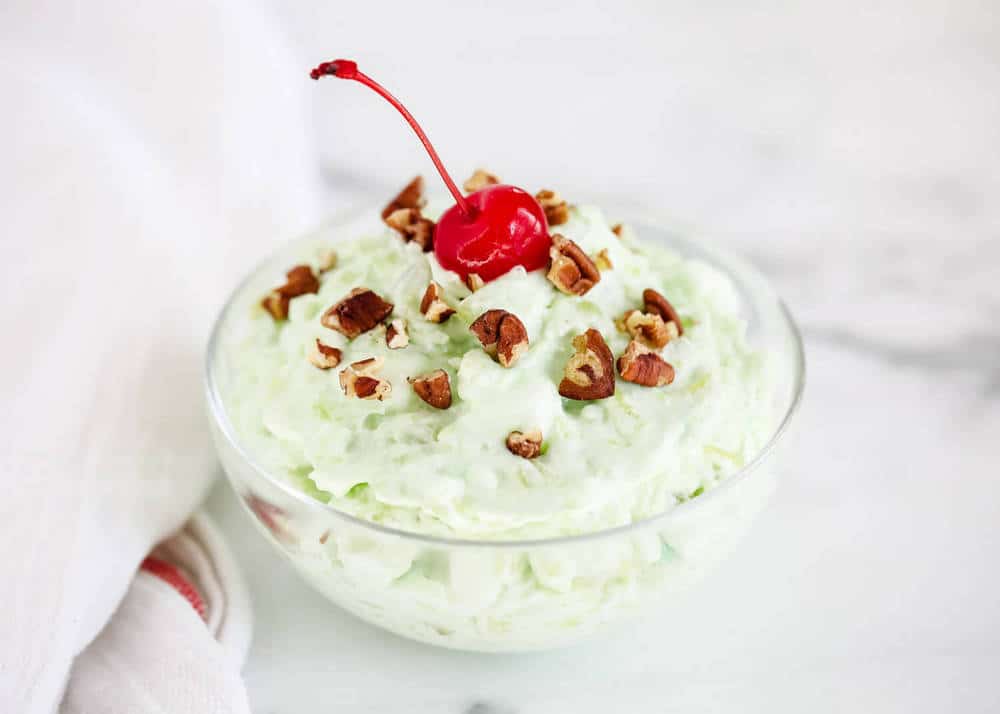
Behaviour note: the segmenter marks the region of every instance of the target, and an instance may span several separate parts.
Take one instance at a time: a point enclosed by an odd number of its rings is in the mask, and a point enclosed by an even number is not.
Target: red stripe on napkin
[[[150,556],[142,562],[140,569],[158,577],[172,587],[187,600],[204,621],[206,617],[206,609],[205,604],[195,587],[183,576],[178,568],[169,562]]]

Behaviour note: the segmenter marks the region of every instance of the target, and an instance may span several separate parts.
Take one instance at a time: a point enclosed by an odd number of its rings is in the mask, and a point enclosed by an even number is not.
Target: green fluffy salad
[[[596,206],[570,206],[557,227],[550,268],[528,272],[519,266],[487,284],[445,270],[424,246],[392,227],[335,241],[327,252],[291,256],[288,283],[244,311],[240,333],[224,350],[225,408],[243,446],[261,466],[316,500],[363,519],[408,531],[458,538],[487,539],[539,538],[592,532],[641,520],[705,493],[752,459],[766,443],[774,426],[765,356],[748,346],[740,296],[727,276],[699,260],[687,259],[611,224]],[[668,302],[670,313],[648,303],[649,290]],[[574,278],[595,273],[598,278],[573,285]]]

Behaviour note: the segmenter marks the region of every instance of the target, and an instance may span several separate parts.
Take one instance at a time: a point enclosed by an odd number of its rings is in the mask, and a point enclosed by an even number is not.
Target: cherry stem
[[[421,141],[442,179],[461,210],[466,217],[472,219],[475,215],[475,209],[470,205],[444,167],[436,151],[425,133],[415,119],[400,101],[387,90],[368,76],[357,69],[356,63],[351,60],[338,59],[333,61],[322,63],[310,72],[311,78],[315,80],[323,76],[332,76],[356,81],[370,88],[395,107],[411,127]]]

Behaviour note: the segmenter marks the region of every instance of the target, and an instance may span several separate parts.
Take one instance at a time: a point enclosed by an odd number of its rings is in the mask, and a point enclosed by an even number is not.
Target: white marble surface
[[[447,3],[434,0],[416,5],[374,6],[298,3],[277,10],[304,62],[352,53],[406,100],[460,174],[482,162],[516,183],[557,187],[660,208],[749,256],[774,279],[804,327],[809,363],[809,383],[784,481],[771,507],[742,549],[695,592],[639,626],[571,650],[523,656],[488,656],[439,651],[392,636],[354,620],[308,589],[245,521],[225,483],[217,486],[208,505],[231,537],[251,584],[258,623],[245,675],[256,713],[267,714],[337,711],[478,714],[755,711],[986,712],[1000,710],[1000,526],[1000,326],[1000,12],[989,2],[701,4],[682,9],[651,2],[604,9],[588,5],[572,12],[542,3],[508,2],[500,9],[469,5],[446,13]],[[340,85],[317,91],[315,117],[331,209],[362,196],[380,196],[409,172],[429,168],[390,110],[355,87]]]

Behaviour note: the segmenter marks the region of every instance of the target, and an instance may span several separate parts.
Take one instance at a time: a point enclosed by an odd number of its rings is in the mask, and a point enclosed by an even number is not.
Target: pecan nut
[[[559,394],[564,397],[576,400],[593,400],[606,398],[615,394],[614,358],[602,335],[596,330],[591,328],[573,339],[573,345],[576,351],[566,365],[563,378],[558,387]]]
[[[425,403],[437,409],[448,409],[452,403],[452,395],[449,376],[445,370],[438,369],[428,374],[413,378],[409,380],[414,391]]]
[[[677,336],[683,335],[683,328],[680,317],[670,302],[660,293],[652,289],[645,289],[643,292],[643,299],[645,306],[645,312],[659,314],[662,319],[666,324],[672,322],[676,325]]]
[[[338,255],[336,251],[332,249],[330,249],[323,252],[320,256],[318,265],[318,269],[321,274],[328,272],[336,267],[338,260]]]
[[[543,438],[541,431],[535,430],[525,433],[515,430],[510,433],[506,440],[506,446],[509,451],[515,455],[527,459],[534,459],[540,455]]]
[[[320,321],[323,326],[337,331],[352,339],[380,324],[392,312],[394,305],[386,301],[370,289],[357,287],[322,315]]]
[[[585,294],[596,284],[600,281],[600,273],[593,261],[576,243],[559,234],[553,234],[550,252],[550,266],[546,277],[558,289],[567,294],[581,296]]]
[[[637,339],[650,348],[661,349],[671,340],[680,336],[675,322],[664,322],[661,316],[655,312],[642,312],[638,310],[629,310],[622,317],[621,326],[632,338]]]
[[[497,359],[502,366],[511,367],[529,347],[529,340],[526,328],[517,316],[505,310],[493,309],[485,312],[471,324],[470,331],[478,338],[486,352]]]
[[[424,182],[423,177],[418,175],[407,184],[392,201],[385,206],[381,214],[382,219],[385,220],[394,212],[401,209],[414,209],[419,210],[423,208],[426,202],[424,198]]]
[[[488,172],[480,168],[475,170],[472,176],[463,183],[463,190],[467,193],[472,193],[487,187],[487,186],[499,184],[500,182],[499,178],[493,174]]]
[[[320,369],[326,370],[338,366],[342,358],[342,350],[325,344],[317,337],[313,350],[311,350],[308,356],[309,361],[315,366]]]
[[[545,189],[538,192],[535,197],[541,206],[545,214],[549,226],[556,226],[565,223],[569,220],[569,210],[567,204],[556,191]]]
[[[637,340],[632,340],[618,361],[618,369],[623,380],[647,387],[658,387],[668,385],[674,380],[675,372],[673,367],[654,352]]]
[[[422,216],[421,211],[426,202],[424,198],[424,184],[422,176],[417,176],[384,208],[381,215],[384,222],[399,233],[406,242],[415,242],[426,252],[433,250],[434,222]]]
[[[464,282],[471,292],[475,292],[485,286],[485,281],[476,273],[469,273],[464,277]]]
[[[391,392],[391,385],[387,380],[379,379],[377,375],[383,364],[383,359],[379,357],[373,357],[353,363],[339,373],[340,384],[346,396],[362,399],[376,399],[380,401],[389,396]]]
[[[594,259],[594,263],[599,270],[610,270],[614,267],[606,247],[598,252]]]
[[[405,320],[398,318],[392,320],[388,325],[386,329],[386,344],[388,349],[395,350],[405,348],[409,343],[408,333]]]
[[[422,298],[420,306],[420,311],[428,321],[435,323],[445,323],[455,312],[441,297],[441,288],[437,283],[432,281],[428,286]]]
[[[319,289],[319,282],[309,265],[299,265],[294,267],[286,273],[286,280],[285,284],[273,290],[265,296],[261,302],[262,307],[276,320],[283,320],[287,318],[291,299],[301,295],[311,293],[317,293]]]
[[[435,227],[435,223],[429,219],[423,217],[419,209],[411,208],[401,208],[388,215],[385,219],[385,223],[398,232],[406,242],[413,242],[420,246],[424,252],[432,251]]]

